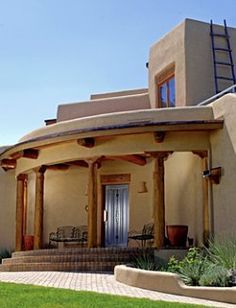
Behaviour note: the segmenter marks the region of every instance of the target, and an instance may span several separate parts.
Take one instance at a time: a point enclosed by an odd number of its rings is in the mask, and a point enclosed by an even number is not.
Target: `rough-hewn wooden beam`
[[[90,137],[86,138],[78,139],[77,142],[79,145],[86,147],[91,148],[95,146],[95,138],[91,138]]]
[[[154,138],[157,143],[162,143],[164,141],[165,135],[166,133],[163,131],[159,131],[161,132],[154,132]]]
[[[174,152],[172,151],[154,151],[156,152],[152,151],[148,151],[144,153],[146,154],[146,155],[150,157],[156,158],[160,158],[161,157],[165,160]]]
[[[46,166],[46,169],[49,170],[53,170],[58,171],[56,170],[60,170],[64,171],[62,170],[67,170],[69,169],[69,165],[61,163],[61,164],[50,165]]]
[[[18,159],[23,157],[26,158],[33,159],[37,159],[39,154],[39,150],[33,149],[26,149],[21,151],[20,151],[12,154],[11,157],[13,159]]]
[[[116,156],[107,156],[106,158],[113,160],[122,160],[126,161],[142,166],[146,165],[146,158],[140,155],[135,155],[136,154],[132,155]]]
[[[97,245],[97,203],[98,205],[97,198],[97,172],[98,166],[96,161],[89,160],[88,162],[89,166],[89,170],[88,189],[88,246],[89,248],[96,247]]]
[[[0,166],[6,171],[11,169],[15,169],[17,164],[16,160],[14,159],[3,159],[2,161],[1,159]]]
[[[210,232],[210,224],[209,205],[209,198],[208,187],[209,183],[207,179],[207,178],[202,177],[202,184],[203,202],[203,241],[205,245],[207,245],[209,240]],[[208,170],[208,158],[206,157],[202,157],[202,173],[204,170]]]
[[[38,249],[42,248],[43,236],[43,228],[44,198],[44,172],[46,171],[46,167],[44,166],[40,166],[42,167],[35,169],[36,174],[35,189],[35,203],[34,224],[34,249]]]
[[[17,176],[17,182],[16,201],[16,228],[15,246],[15,250],[17,251],[21,251],[23,248],[23,230],[24,210],[24,184],[26,179],[26,175],[25,174],[21,174]]]
[[[160,156],[155,158],[155,164],[153,178],[154,195],[153,198],[153,205],[154,227],[154,238],[155,246],[159,249],[163,247],[164,247],[165,231],[165,200],[164,179],[164,156]]]
[[[208,152],[205,150],[195,150],[191,152],[194,153],[192,154],[199,156],[200,158],[204,158],[208,156]]]
[[[66,162],[67,165],[71,166],[75,166],[88,168],[88,163],[86,161],[82,160],[78,160],[74,161]]]

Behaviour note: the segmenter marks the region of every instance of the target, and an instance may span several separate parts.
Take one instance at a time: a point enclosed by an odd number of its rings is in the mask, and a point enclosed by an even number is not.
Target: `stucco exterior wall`
[[[11,171],[5,172],[0,168],[0,206],[1,210],[0,221],[0,250],[5,249],[11,251],[14,249],[15,237],[15,216],[16,210],[15,212],[16,196],[16,187],[15,172]]]
[[[170,132],[166,133],[165,142],[161,143],[156,142],[152,133],[139,134],[119,136],[115,136],[111,138],[96,140],[96,146],[92,148],[88,148],[78,145],[76,141],[60,144],[50,147],[41,150],[37,160],[31,160],[24,158],[19,159],[16,170],[16,174],[23,173],[39,166],[49,164],[88,158],[88,157],[103,156],[112,156],[134,154],[142,154],[146,151],[181,151],[204,150],[208,150],[209,148],[208,133],[203,131],[201,132]]]
[[[142,88],[140,89],[135,89],[119,91],[115,92],[111,92],[95,94],[91,94],[90,99],[92,100],[96,99],[100,99],[116,97],[131,95],[140,94],[148,93],[148,89],[146,88]]]
[[[186,93],[185,70],[185,51],[184,47],[185,41],[184,42],[185,30],[185,21],[179,25],[173,30],[156,43],[150,48],[149,61],[149,91],[151,108],[155,108],[158,107],[156,77],[161,73],[169,66],[174,64],[175,68],[176,92],[176,106],[181,106],[185,105],[186,99]]]
[[[174,153],[165,163],[165,188],[166,210],[166,224],[187,224],[189,227],[189,236],[194,238],[197,244],[201,242],[202,230],[202,203],[201,180],[201,170],[200,159],[190,152],[182,153]],[[58,226],[67,225],[87,225],[87,213],[84,207],[87,205],[86,186],[88,182],[88,168],[77,167],[64,171],[46,171],[45,175],[44,214],[44,244],[48,243],[48,237],[50,232],[55,231]],[[132,176],[129,185],[129,231],[134,231],[141,232],[143,225],[153,221],[153,173],[154,163],[152,159],[148,159],[146,166],[140,166],[130,163],[122,161],[104,161],[98,172],[98,178],[102,175],[128,173]],[[35,191],[35,173],[29,174],[28,189],[28,213],[27,234],[33,234]],[[139,186],[141,181],[145,181],[148,191],[147,193],[138,193]],[[130,245],[137,245],[136,241],[130,241]],[[98,228],[102,225],[98,224]]]
[[[91,101],[76,103],[61,105],[58,106],[57,118],[57,122],[59,122],[73,119],[96,115],[109,113],[121,111],[135,110],[142,109],[150,109],[149,97],[148,93],[143,93],[139,94],[114,97],[105,98],[97,99],[92,99]]]
[[[216,118],[223,116],[225,122],[224,129],[211,133],[210,137],[212,156],[212,167],[222,167],[222,175],[220,185],[212,184],[214,211],[214,227],[216,235],[231,234],[235,236],[236,230],[235,224],[236,210],[235,202],[236,188],[235,184],[236,182],[236,128],[235,124],[236,114],[236,94],[229,94],[212,104]]]
[[[176,152],[169,157],[165,163],[165,181],[166,215],[166,224],[175,225],[188,225],[189,229],[188,232],[188,236],[194,239],[195,244],[202,244],[203,226],[203,206],[202,202],[203,198],[202,193],[202,170],[200,157],[189,152]]]
[[[187,19],[179,25],[158,42],[151,47],[149,59],[149,90],[151,107],[154,108],[158,106],[157,97],[157,86],[156,77],[174,63],[175,69],[176,91],[176,106],[190,105],[195,105],[215,94],[214,74],[213,65],[210,31],[210,24],[190,19]],[[230,39],[231,48],[233,52],[233,59],[236,64],[236,29],[228,27]],[[218,75],[221,76],[231,77],[230,67],[222,66],[218,70]],[[226,53],[217,52],[217,60],[224,62],[230,62]],[[221,38],[215,38],[215,46],[227,48],[225,40]],[[219,90],[222,90],[232,85],[232,82],[220,81],[220,85]],[[219,25],[214,25],[214,33],[224,33],[224,27]]]
[[[186,105],[195,105],[208,98],[215,95],[214,75],[210,31],[210,25],[211,24],[187,19],[185,23],[185,43],[186,79]],[[232,28],[229,28],[230,42],[233,53],[234,64],[236,61],[236,29]],[[217,66],[218,75],[221,76],[231,77],[231,73],[229,67],[223,66]],[[217,59],[223,62],[229,62],[228,54],[217,52]],[[216,47],[227,47],[224,39],[220,38],[215,38],[215,43]],[[224,26],[214,25],[214,33],[224,33]],[[220,91],[232,85],[232,82],[226,82],[220,81]]]
[[[57,227],[65,225],[87,225],[87,212],[85,208],[88,203],[87,198],[85,194],[88,181],[88,168],[78,167],[62,171],[46,171],[44,187],[45,188],[44,199],[44,243],[48,243],[48,237],[50,232],[55,231]],[[98,176],[110,174],[131,173],[131,181],[129,185],[129,230],[135,230],[140,231],[145,223],[152,221],[152,196],[153,192],[152,183],[152,163],[150,162],[144,166],[137,166],[131,163],[120,161],[105,161],[99,171]],[[31,173],[28,183],[28,209],[27,234],[33,234],[34,211],[35,191],[35,175]],[[148,189],[148,193],[142,194],[138,193],[139,181],[146,181]]]

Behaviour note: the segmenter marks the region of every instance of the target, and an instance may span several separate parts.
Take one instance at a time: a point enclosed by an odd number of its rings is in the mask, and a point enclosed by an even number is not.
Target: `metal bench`
[[[49,235],[49,246],[53,245],[52,244],[52,242],[61,243],[72,242],[76,242],[83,245],[86,243],[87,243],[88,235],[88,230],[87,226],[83,225],[84,226],[73,227],[75,226],[64,226],[58,227],[56,232],[51,232]]]
[[[150,240],[154,239],[154,225],[153,223],[149,223],[144,225],[141,233],[133,232],[132,231],[128,237],[130,239],[138,241],[141,241],[141,246],[144,247],[145,247],[148,240]]]

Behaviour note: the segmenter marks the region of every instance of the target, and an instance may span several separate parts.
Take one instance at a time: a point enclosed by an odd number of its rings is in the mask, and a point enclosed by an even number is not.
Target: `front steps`
[[[13,253],[11,258],[5,259],[2,260],[2,265],[0,265],[0,271],[57,271],[80,272],[113,272],[115,266],[121,264],[127,264],[131,262],[134,257],[138,256],[141,252],[141,250],[134,248],[65,248],[63,249],[48,249],[27,251],[15,252]]]

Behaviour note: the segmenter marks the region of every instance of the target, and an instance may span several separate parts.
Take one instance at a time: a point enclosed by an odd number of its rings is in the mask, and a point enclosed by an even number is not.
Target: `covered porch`
[[[194,243],[200,245],[206,242],[210,233],[214,232],[212,213],[211,186],[214,182],[202,176],[204,172],[211,169],[211,157],[209,141],[209,131],[222,128],[222,120],[196,120],[158,122],[145,124],[135,123],[128,124],[113,128],[107,126],[88,132],[75,131],[32,137],[6,152],[0,163],[6,169],[15,169],[17,179],[16,206],[16,233],[15,250],[20,251],[24,249],[23,244],[24,235],[30,234],[34,236],[33,249],[47,248],[49,233],[64,225],[87,225],[88,231],[88,248],[116,246],[114,242],[109,244],[108,238],[118,225],[120,234],[114,234],[113,239],[117,237],[123,237],[122,246],[132,245],[128,241],[129,232],[136,230],[140,231],[145,224],[152,222],[154,226],[154,241],[153,246],[159,249],[166,246],[166,225],[189,225],[189,237],[194,239]],[[111,198],[109,188],[127,188],[126,205],[126,211],[120,220],[121,211],[110,215],[108,209]],[[140,183],[146,187],[146,192],[139,193]],[[109,231],[107,226],[112,216],[113,221],[109,228],[114,228]]]

